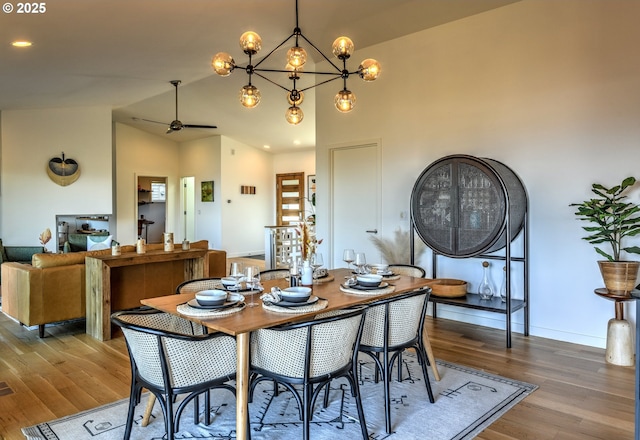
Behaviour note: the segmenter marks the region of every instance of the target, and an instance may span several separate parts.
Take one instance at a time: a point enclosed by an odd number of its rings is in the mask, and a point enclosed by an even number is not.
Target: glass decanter
[[[478,292],[481,300],[488,300],[492,299],[493,295],[494,295],[495,289],[492,284],[489,277],[489,267],[490,265],[488,261],[482,261],[483,271],[483,276],[481,281],[478,287]]]

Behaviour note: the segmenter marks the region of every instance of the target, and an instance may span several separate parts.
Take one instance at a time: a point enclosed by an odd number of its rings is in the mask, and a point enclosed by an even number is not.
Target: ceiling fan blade
[[[165,122],[156,121],[152,120],[144,119],[145,118],[132,117],[132,120],[136,121],[140,121],[152,123],[161,124],[167,126],[165,125],[170,125]]]
[[[186,128],[195,128],[210,129],[214,129],[218,128],[217,126],[213,125],[206,125],[188,124],[183,124],[183,127]]]

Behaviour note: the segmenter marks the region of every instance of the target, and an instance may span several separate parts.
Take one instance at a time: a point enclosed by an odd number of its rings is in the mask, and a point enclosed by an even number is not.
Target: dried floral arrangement
[[[372,236],[370,238],[376,248],[380,251],[385,262],[389,264],[411,264],[410,245],[410,240],[409,231],[404,231],[399,227],[394,233],[393,238],[389,238]],[[419,259],[426,249],[426,246],[419,238],[414,241],[415,260]]]
[[[47,251],[46,246],[46,245],[50,240],[53,237],[49,228],[47,228],[39,235],[39,240],[43,247],[45,252]]]

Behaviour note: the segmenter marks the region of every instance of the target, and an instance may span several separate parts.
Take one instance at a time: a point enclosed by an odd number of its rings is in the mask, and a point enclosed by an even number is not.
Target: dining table
[[[309,320],[319,313],[348,308],[424,288],[436,282],[432,279],[397,276],[385,283],[386,287],[378,290],[365,290],[361,292],[348,288],[344,281],[353,276],[351,269],[334,269],[327,271],[326,280],[319,279],[314,282],[311,295],[319,298],[323,306],[322,311],[316,308],[306,307],[276,311],[278,307],[266,305],[258,297],[261,293],[255,293],[258,306],[251,307],[245,306],[235,313],[227,313],[220,316],[194,315],[181,313],[186,303],[195,298],[195,293],[178,294],[152,298],[142,299],[141,303],[146,306],[186,318],[202,325],[211,330],[222,332],[235,337],[237,345],[236,398],[236,439],[246,440],[248,436],[248,408],[250,356],[250,332],[287,323]],[[265,292],[270,292],[273,287],[284,289],[290,285],[287,279],[266,280],[262,284]],[[429,342],[425,344],[429,361],[433,369],[436,380],[440,380]]]

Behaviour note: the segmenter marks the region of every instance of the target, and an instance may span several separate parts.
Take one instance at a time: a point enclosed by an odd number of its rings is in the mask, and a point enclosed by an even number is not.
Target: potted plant
[[[597,196],[583,202],[569,205],[577,208],[575,214],[579,220],[589,222],[591,226],[582,226],[588,235],[582,238],[593,245],[597,253],[606,258],[598,262],[606,287],[611,293],[626,295],[635,288],[640,261],[623,261],[620,253],[640,254],[640,246],[623,247],[622,243],[625,238],[640,235],[640,206],[625,200],[627,189],[633,186],[636,182],[635,177],[627,177],[620,184],[609,188],[597,183],[592,184],[592,192]],[[610,249],[604,250],[598,245],[608,245]]]

